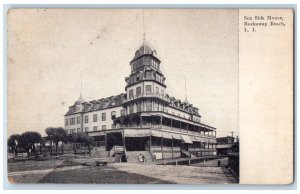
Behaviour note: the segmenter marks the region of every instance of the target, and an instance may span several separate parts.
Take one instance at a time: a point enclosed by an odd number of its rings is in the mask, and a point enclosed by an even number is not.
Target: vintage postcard
[[[293,10],[289,9],[122,9],[35,9],[9,9],[7,15],[7,100],[8,113],[7,136],[7,161],[8,181],[13,184],[24,183],[153,184],[289,184],[293,181]]]

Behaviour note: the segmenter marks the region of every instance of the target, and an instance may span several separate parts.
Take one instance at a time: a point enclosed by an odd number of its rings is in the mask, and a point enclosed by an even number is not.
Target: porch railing
[[[203,137],[215,137],[214,135],[210,135],[206,134],[204,136],[204,134],[200,132],[192,131],[184,129],[162,125],[152,125],[154,124],[148,125],[142,124],[140,125],[127,125],[117,126],[116,129],[125,128],[134,128],[153,129],[163,129],[171,131],[179,132],[188,134],[193,135],[199,135]]]
[[[140,93],[140,94],[129,96],[128,100],[127,101],[127,102],[133,100],[140,98],[146,97],[159,98],[164,100],[165,101],[169,102],[169,99],[164,96],[164,94],[154,93]]]

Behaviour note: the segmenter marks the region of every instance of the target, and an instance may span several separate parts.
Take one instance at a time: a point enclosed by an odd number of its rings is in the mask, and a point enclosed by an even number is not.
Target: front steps
[[[145,156],[145,163],[148,164],[154,164],[154,162],[151,154],[150,151],[127,151],[126,154],[127,159],[127,163],[142,163],[139,160],[139,156],[140,154]]]

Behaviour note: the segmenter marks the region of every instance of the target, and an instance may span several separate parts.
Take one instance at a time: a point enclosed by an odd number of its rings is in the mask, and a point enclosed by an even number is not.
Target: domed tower
[[[130,62],[131,70],[131,74],[125,78],[126,84],[125,88],[127,96],[127,101],[124,105],[124,109],[125,107],[128,115],[139,112],[156,111],[163,111],[165,106],[169,102],[165,97],[165,88],[166,90],[165,80],[166,78],[160,70],[160,65],[161,61],[158,59],[156,51],[150,48],[147,44],[143,43],[139,49],[135,52],[135,56],[133,58]]]

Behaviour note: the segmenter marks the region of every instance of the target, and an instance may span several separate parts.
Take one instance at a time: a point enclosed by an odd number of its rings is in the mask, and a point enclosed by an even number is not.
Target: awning
[[[195,136],[195,139],[192,141],[202,142],[206,142],[205,138]]]
[[[160,137],[162,137],[162,132],[159,132],[155,130],[151,130],[150,133],[151,136]]]
[[[125,129],[124,132],[125,137],[147,137],[151,134],[149,134],[149,130],[133,129]]]
[[[185,135],[181,135],[181,141],[182,139],[183,143],[186,143],[193,144],[193,143],[189,136]]]
[[[141,113],[141,116],[162,116],[162,114],[156,113]]]
[[[172,137],[171,133],[166,132],[162,132],[163,138],[170,139],[172,139]]]
[[[181,140],[181,136],[178,134],[174,134],[176,133],[172,134],[173,139]]]

